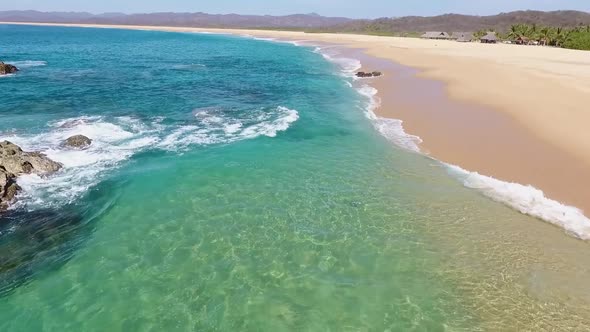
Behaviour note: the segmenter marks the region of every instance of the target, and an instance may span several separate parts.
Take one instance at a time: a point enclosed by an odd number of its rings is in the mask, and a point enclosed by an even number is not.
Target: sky
[[[22,0],[16,1],[0,0],[0,10],[25,10],[29,9],[43,11],[84,11],[94,13],[113,12],[134,13],[157,12],[191,12],[257,14],[282,15],[298,13],[316,13],[326,16],[341,16],[357,18],[394,17],[413,15],[428,16],[449,13],[455,13],[479,15],[488,15],[523,9],[549,10],[572,9],[590,12],[590,0],[495,0],[491,1],[481,0],[164,0]]]

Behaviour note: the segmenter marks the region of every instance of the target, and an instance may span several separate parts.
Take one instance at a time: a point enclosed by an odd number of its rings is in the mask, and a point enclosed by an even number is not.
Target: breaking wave
[[[341,69],[343,76],[351,78],[356,81],[355,73],[362,67],[361,63],[358,59],[348,58],[340,56],[337,50],[332,47],[316,47],[313,52],[321,55],[328,61],[338,65]]]
[[[457,166],[446,164],[450,173],[461,180],[465,186],[477,190],[493,200],[507,205],[522,213],[551,223],[557,226],[564,228],[568,234],[584,240],[590,240],[590,220],[584,215],[582,211],[574,207],[565,205],[546,197],[542,191],[531,186],[527,186],[520,184],[507,182],[465,170]]]
[[[25,61],[10,61],[6,62],[8,63],[15,66],[20,69],[21,68],[25,68],[34,67],[43,66],[47,65],[47,62],[43,61],[23,60]]]
[[[8,140],[20,146],[27,151],[40,151],[52,159],[63,164],[63,169],[49,177],[41,177],[37,175],[26,175],[18,177],[18,183],[24,189],[19,202],[15,207],[24,207],[33,209],[59,206],[70,203],[81,196],[91,187],[99,183],[106,175],[108,171],[119,166],[134,155],[142,151],[157,150],[180,152],[194,145],[226,144],[262,136],[275,137],[279,132],[287,130],[299,117],[297,111],[280,106],[275,108],[262,108],[245,112],[218,108],[198,109],[193,112],[194,119],[173,124],[165,124],[164,118],[160,117],[146,120],[130,117],[121,117],[85,116],[66,119],[50,123],[41,133],[27,135],[16,133],[0,133],[0,141]],[[88,149],[80,150],[69,149],[63,146],[63,141],[72,135],[84,135],[94,140]]]

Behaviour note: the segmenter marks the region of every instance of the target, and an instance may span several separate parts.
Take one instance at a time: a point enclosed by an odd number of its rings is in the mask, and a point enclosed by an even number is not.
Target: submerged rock
[[[15,73],[18,71],[18,68],[12,65],[8,64],[6,64],[0,61],[0,75],[3,75]]]
[[[71,207],[63,207],[59,209],[46,209],[34,211],[28,211],[24,209],[7,211],[0,215],[0,299],[11,293],[19,287],[32,281],[38,274],[48,270],[58,268],[68,261],[89,236],[92,228],[82,220],[84,216]]]
[[[0,166],[0,212],[6,210],[13,201],[20,188],[16,182],[16,176],[8,171],[2,166]]]
[[[25,152],[18,146],[8,141],[3,142],[0,142],[0,166],[3,166],[4,170],[17,176],[24,174],[37,174],[41,175],[50,174],[56,172],[62,168],[63,165],[50,159],[40,152]]]
[[[91,145],[92,141],[91,139],[83,135],[76,135],[66,139],[63,144],[64,146],[77,149],[84,149]]]

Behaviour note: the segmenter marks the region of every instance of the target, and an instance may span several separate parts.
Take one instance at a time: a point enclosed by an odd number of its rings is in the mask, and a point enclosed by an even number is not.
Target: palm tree
[[[544,27],[540,29],[539,34],[539,40],[541,44],[542,45],[547,46],[549,43],[553,38],[554,32],[553,34],[553,29],[549,27]]]
[[[509,31],[507,36],[511,39],[515,40],[522,40],[529,39],[529,38],[531,34],[532,28],[525,24],[517,24],[511,26]]]
[[[553,40],[554,45],[558,47],[562,47],[564,43],[565,43],[571,40],[572,36],[572,34],[578,29],[570,29],[570,30],[559,27],[556,31],[555,36]]]
[[[521,35],[521,26],[519,25],[512,25],[508,33],[508,37],[515,40],[518,39]]]
[[[538,35],[538,28],[536,24],[534,24],[529,28],[528,33],[528,37],[532,39],[537,39]]]
[[[562,44],[565,31],[564,28],[560,27],[558,27],[555,31],[553,38],[550,43],[551,45],[559,47]]]
[[[474,39],[478,40],[480,39],[487,34],[487,30],[483,29],[481,30],[480,30],[474,33]]]

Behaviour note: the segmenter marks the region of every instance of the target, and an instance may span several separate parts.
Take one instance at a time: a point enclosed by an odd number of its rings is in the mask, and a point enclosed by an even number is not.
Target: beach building
[[[479,39],[483,43],[497,43],[498,39],[495,32],[488,32],[486,35]]]
[[[515,41],[516,44],[521,45],[529,45],[530,43],[530,39],[527,37],[523,36],[519,36]]]
[[[451,36],[446,32],[425,32],[421,37],[421,38],[430,39],[441,39],[446,40],[451,39]]]
[[[469,42],[473,41],[473,33],[467,32],[454,32],[452,35],[451,39],[455,40],[459,42]]]

